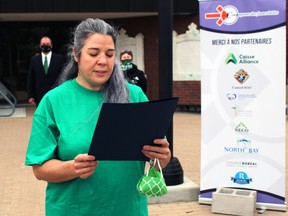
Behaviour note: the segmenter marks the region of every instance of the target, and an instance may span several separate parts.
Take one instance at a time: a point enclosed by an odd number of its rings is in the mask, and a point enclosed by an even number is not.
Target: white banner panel
[[[286,118],[285,114],[286,72],[286,0],[216,0],[211,1],[200,1],[200,15],[201,83],[202,128],[201,151],[201,180],[199,201],[211,199],[216,187],[222,187],[248,189],[257,191],[257,201],[258,207],[264,205],[269,208],[286,210],[285,193],[285,126]]]

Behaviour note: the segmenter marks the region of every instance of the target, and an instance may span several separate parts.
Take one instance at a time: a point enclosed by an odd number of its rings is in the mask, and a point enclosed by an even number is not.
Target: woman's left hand
[[[143,146],[142,151],[143,154],[147,157],[151,159],[153,159],[158,158],[161,166],[161,168],[165,168],[170,161],[171,159],[171,152],[169,148],[169,142],[165,139],[155,139],[154,142],[157,146],[147,145]]]

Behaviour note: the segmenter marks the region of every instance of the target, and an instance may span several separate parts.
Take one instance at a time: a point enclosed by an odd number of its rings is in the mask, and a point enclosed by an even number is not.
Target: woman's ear
[[[72,51],[75,62],[78,62],[78,58],[75,52],[75,49],[73,47]]]

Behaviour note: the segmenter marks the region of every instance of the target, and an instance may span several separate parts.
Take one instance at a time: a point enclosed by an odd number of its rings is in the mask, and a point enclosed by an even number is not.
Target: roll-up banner
[[[201,71],[201,166],[200,191],[199,202],[209,204],[212,200],[212,193],[219,187],[238,189],[244,189],[257,191],[256,208],[262,208],[286,211],[285,190],[285,143],[286,117],[285,113],[286,75],[286,0],[199,0],[200,16]]]

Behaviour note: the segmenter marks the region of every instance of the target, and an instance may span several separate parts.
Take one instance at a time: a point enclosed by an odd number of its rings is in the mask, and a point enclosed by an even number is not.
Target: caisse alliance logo
[[[219,12],[207,13],[205,13],[205,19],[217,19],[216,22],[217,25],[220,26],[223,24],[227,25],[231,25],[235,24],[238,20],[240,18],[247,17],[251,17],[270,16],[275,16],[279,15],[279,11],[278,10],[258,11],[244,12],[240,13],[236,7],[231,5],[228,5],[224,7],[220,5],[215,9]]]

